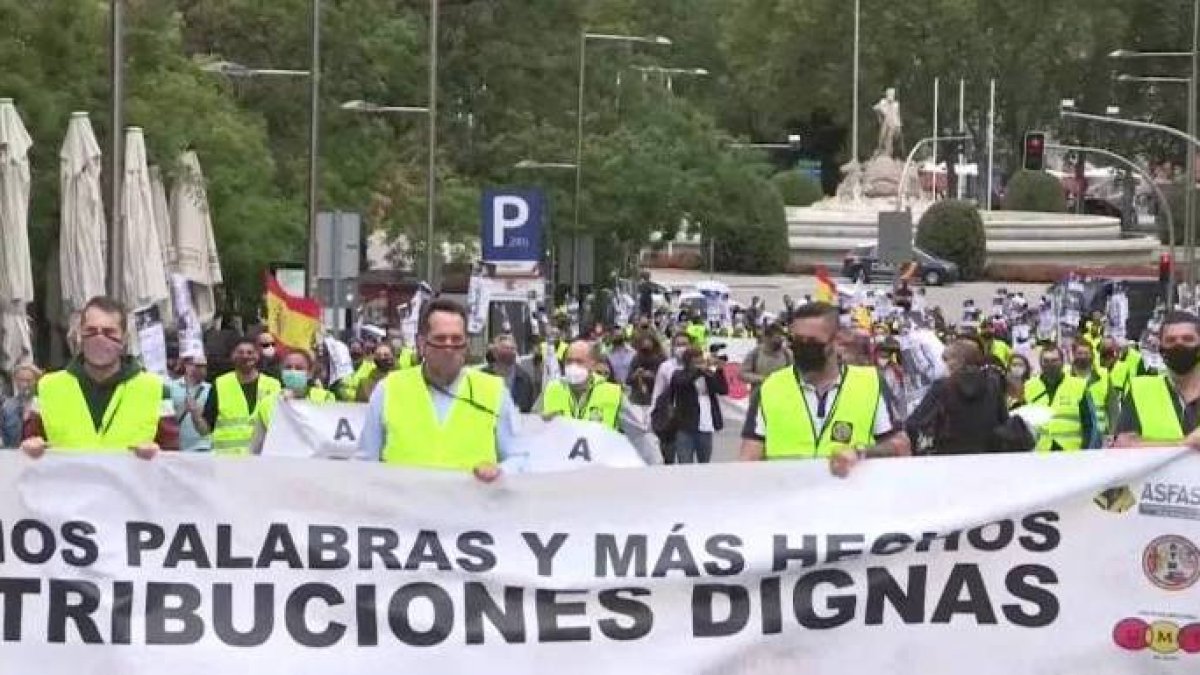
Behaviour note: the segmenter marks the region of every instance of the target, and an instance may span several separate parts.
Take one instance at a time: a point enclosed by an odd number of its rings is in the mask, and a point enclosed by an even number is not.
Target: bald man
[[[619,429],[623,392],[620,386],[609,382],[595,374],[597,355],[594,347],[590,342],[581,340],[570,344],[565,352],[563,362],[563,377],[550,383],[535,406],[535,411],[547,419],[560,416],[572,418],[578,420],[603,424],[615,430]]]

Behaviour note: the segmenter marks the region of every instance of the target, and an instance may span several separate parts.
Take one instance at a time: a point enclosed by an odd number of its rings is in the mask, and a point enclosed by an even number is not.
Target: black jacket
[[[519,412],[528,414],[532,410],[538,397],[538,391],[533,376],[523,367],[514,363],[512,384],[509,392]],[[484,373],[503,378],[496,371],[493,365],[489,365],[481,369]]]
[[[679,431],[694,433],[698,431],[700,417],[699,396],[695,386],[696,380],[703,377],[706,383],[712,411],[713,430],[720,431],[724,427],[718,395],[727,395],[728,387],[722,370],[709,371],[705,370],[686,371],[681,369],[672,374],[669,391],[674,403],[677,427]]]
[[[1008,420],[1006,393],[1003,383],[986,370],[973,369],[934,382],[917,408],[906,421],[905,427],[915,449],[922,454],[973,454],[1011,450],[1004,438],[1004,429]]]

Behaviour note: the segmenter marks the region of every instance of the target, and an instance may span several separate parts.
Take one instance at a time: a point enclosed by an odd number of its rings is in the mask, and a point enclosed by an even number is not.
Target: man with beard
[[[259,403],[283,389],[280,381],[259,371],[260,356],[257,341],[244,337],[236,342],[231,353],[231,361],[235,370],[217,378],[204,407],[203,416],[205,423],[212,432],[212,445],[214,453],[224,455],[248,455],[253,432],[253,424]]]
[[[142,458],[152,457],[161,448],[174,449],[177,445],[177,432],[170,393],[161,378],[142,369],[135,359],[126,356],[126,312],[121,303],[101,295],[90,300],[81,312],[80,335],[80,353],[64,370],[46,375],[37,384],[36,397],[20,448],[30,457],[39,458],[46,450],[89,453],[134,451]]]
[[[1160,328],[1160,352],[1168,371],[1168,375],[1148,375],[1133,377],[1116,429],[1116,447],[1154,446],[1183,444],[1200,451],[1200,434],[1197,430],[1200,410],[1200,318],[1188,312],[1172,312],[1165,317]]]
[[[773,373],[752,396],[744,429],[740,457],[742,461],[816,459],[828,460],[833,475],[845,477],[857,462],[866,458],[904,456],[911,455],[911,447],[892,411],[896,409],[876,368],[841,365],[835,355],[835,341],[839,328],[837,309],[826,303],[810,303],[794,309],[789,324],[794,367]]]

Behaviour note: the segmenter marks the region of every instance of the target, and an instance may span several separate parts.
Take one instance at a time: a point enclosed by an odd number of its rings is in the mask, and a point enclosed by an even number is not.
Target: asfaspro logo
[[[1154,482],[1147,482],[1143,486],[1139,499],[1138,513],[1146,516],[1193,520],[1200,520],[1200,486],[1176,483]]]

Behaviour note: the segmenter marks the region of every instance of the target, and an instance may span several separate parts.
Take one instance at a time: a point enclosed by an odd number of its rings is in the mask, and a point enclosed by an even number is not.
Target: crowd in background
[[[1081,319],[1078,329],[1065,329],[1045,298],[1038,304],[1001,289],[987,312],[968,301],[958,322],[948,322],[946,308],[928,305],[923,290],[901,282],[889,291],[856,291],[833,304],[839,316],[835,355],[840,365],[878,368],[894,418],[903,426],[916,453],[958,453],[1038,449],[1065,450],[1103,447],[1114,439],[1131,378],[1164,369],[1157,351],[1155,326],[1138,341],[1125,340],[1119,308],[1111,317],[1099,311]],[[622,316],[584,322],[578,307],[559,306],[541,315],[521,351],[516,335],[503,333],[489,342],[478,367],[502,379],[518,412],[545,415],[545,398],[557,381],[578,387],[595,379],[620,388],[621,415],[612,425],[630,436],[648,462],[710,462],[714,435],[725,427],[721,401],[738,382],[756,391],[773,373],[795,366],[796,343],[788,331],[793,314],[813,305],[811,296],[797,302],[786,296],[774,313],[757,297],[744,307],[731,303],[715,314],[656,304],[648,273]],[[344,341],[324,338],[310,351],[284,351],[271,334],[258,328],[242,333],[231,326],[210,332],[204,349],[169,355],[167,389],[175,431],[167,446],[186,451],[211,451],[220,426],[221,399],[231,395],[217,378],[233,372],[252,411],[260,396],[366,403],[389,374],[423,365],[416,346],[389,338],[384,330],[364,330]],[[12,374],[12,387],[0,406],[3,447],[14,448],[30,435],[40,369],[28,365]],[[1055,417],[1038,432],[1010,414],[1028,404],[1053,408]],[[756,340],[735,369],[729,369],[722,340]],[[270,411],[254,420],[250,450],[260,451]],[[277,384],[278,393],[261,389],[259,377]]]

